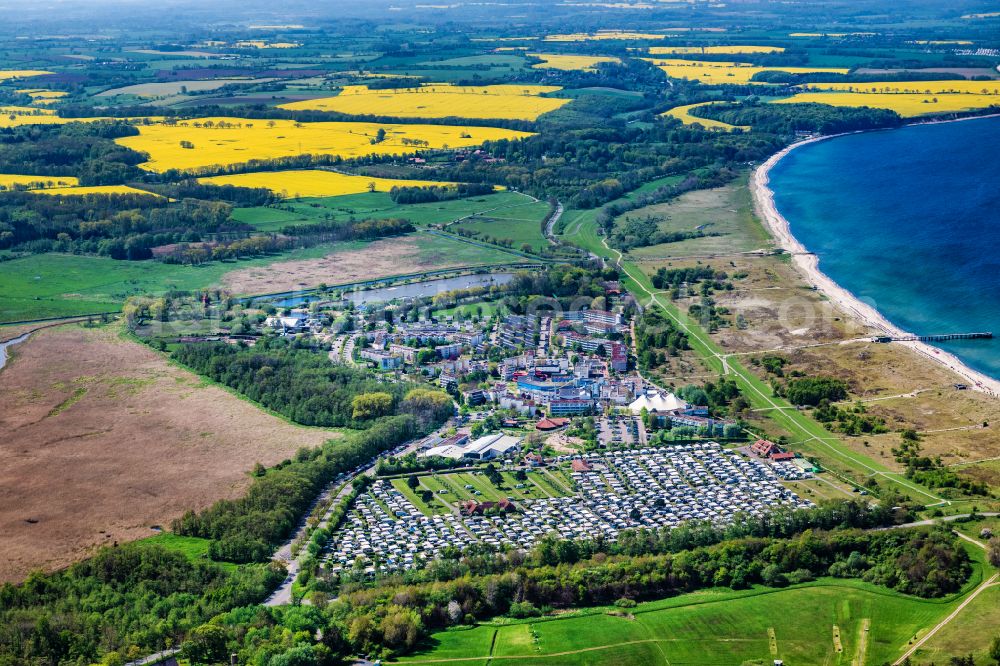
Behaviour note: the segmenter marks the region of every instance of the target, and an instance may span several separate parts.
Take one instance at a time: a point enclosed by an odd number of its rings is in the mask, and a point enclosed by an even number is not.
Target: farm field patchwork
[[[214,185],[229,185],[252,188],[266,188],[285,198],[320,197],[333,197],[370,192],[388,192],[394,187],[417,187],[454,186],[454,183],[434,181],[387,179],[346,174],[322,170],[289,170],[291,171],[259,172],[202,178],[198,182]]]
[[[537,69],[555,69],[569,71],[581,70],[586,71],[595,71],[597,65],[601,63],[621,63],[620,59],[616,57],[552,54],[530,53],[528,55],[544,60],[532,66]]]
[[[672,78],[695,80],[712,85],[757,83],[750,80],[758,73],[768,71],[778,71],[793,74],[818,73],[847,74],[849,70],[845,68],[807,67],[759,67],[747,63],[728,61],[706,61],[675,59],[655,59],[647,59]]]
[[[925,94],[890,93],[822,92],[805,92],[772,102],[782,104],[815,103],[843,107],[869,107],[890,109],[905,117],[909,117],[988,108],[992,106],[1000,106],[1000,95],[979,95],[970,93],[929,95]]]
[[[410,153],[421,147],[433,149],[471,147],[488,140],[527,138],[531,133],[482,126],[412,125],[343,122],[298,123],[290,120],[252,120],[216,117],[167,123],[139,125],[140,135],[115,139],[119,144],[150,155],[150,160],[140,166],[159,173],[170,169],[195,170],[247,162],[308,154],[337,156],[349,158],[371,155],[394,155]],[[377,142],[378,130],[385,130],[385,140]]]
[[[715,102],[704,102],[676,107],[665,112],[660,115],[673,117],[679,119],[686,125],[701,124],[704,128],[712,130],[731,131],[735,129],[740,129],[744,131],[748,131],[752,128],[748,126],[736,126],[719,121],[700,117],[692,115],[690,111],[695,108],[713,104]]]
[[[283,104],[278,107],[289,110],[311,110],[332,111],[354,115],[374,115],[407,118],[428,118],[451,117],[533,120],[568,103],[567,99],[540,97],[544,94],[561,90],[559,86],[519,85],[499,85],[474,87],[437,84],[413,88],[391,89],[371,89],[363,85],[347,86],[336,96]]]

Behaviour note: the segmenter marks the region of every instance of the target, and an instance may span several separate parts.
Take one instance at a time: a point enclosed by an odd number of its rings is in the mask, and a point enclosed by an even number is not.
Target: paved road
[[[323,492],[306,513],[292,537],[278,549],[273,559],[287,563],[288,574],[285,580],[263,604],[267,606],[274,606],[291,604],[293,584],[301,569],[301,561],[308,555],[308,551],[304,546],[297,557],[293,559],[291,551],[292,543],[306,532],[308,518],[315,506],[329,501],[332,493],[338,491],[317,525],[317,529],[328,527],[331,515],[336,508],[351,492],[353,479],[362,476],[374,476],[378,461],[383,455],[372,460],[358,475],[336,484],[332,484]],[[405,449],[394,455],[402,456],[417,450],[425,437],[420,437],[408,443]],[[451,420],[436,431],[438,435],[452,425]]]
[[[559,241],[554,236],[554,227],[561,217],[564,211],[563,203],[559,202],[555,210],[546,223],[544,234],[551,245],[558,245]]]
[[[179,647],[166,650],[132,661],[128,662],[124,666],[144,666],[148,664],[154,664],[160,661],[176,655],[180,652]]]

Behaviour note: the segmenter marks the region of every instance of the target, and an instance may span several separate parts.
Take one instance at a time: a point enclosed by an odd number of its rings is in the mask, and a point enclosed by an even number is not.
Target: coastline
[[[793,264],[809,284],[826,296],[835,306],[878,334],[896,337],[904,337],[912,335],[893,324],[881,313],[836,283],[819,269],[819,257],[810,252],[792,235],[788,221],[777,210],[774,200],[774,193],[769,186],[769,171],[793,150],[801,146],[846,135],[838,134],[829,136],[815,137],[791,144],[772,156],[754,171],[750,180],[750,187],[756,212],[780,247],[791,254]],[[929,360],[947,368],[962,378],[969,387],[995,397],[1000,397],[1000,381],[970,368],[954,355],[924,342],[913,341],[891,343],[906,346]],[[964,119],[938,122],[957,122]]]

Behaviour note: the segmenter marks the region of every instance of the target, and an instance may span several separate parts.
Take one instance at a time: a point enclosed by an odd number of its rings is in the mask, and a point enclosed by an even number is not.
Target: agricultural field
[[[428,118],[451,117],[531,120],[565,105],[570,100],[540,96],[560,90],[559,86],[519,85],[500,85],[476,87],[464,87],[440,84],[404,89],[370,89],[365,85],[347,86],[336,96],[283,104],[278,107],[289,110],[311,110],[332,111],[354,115],[374,115],[404,118]]]
[[[706,61],[675,59],[654,59],[648,60],[672,78],[692,80],[696,80],[708,85],[757,83],[750,80],[758,73],[768,71],[779,71],[794,74],[816,73],[847,74],[849,70],[845,68],[807,67],[759,67],[747,63],[728,61]]]
[[[510,240],[512,249],[520,249],[526,245],[536,252],[549,245],[542,232],[541,226],[549,211],[549,205],[544,202],[527,202],[518,207],[495,211],[489,211],[472,216],[455,224],[453,230],[462,229],[475,232],[482,237]]]
[[[38,70],[0,70],[0,81],[14,81],[43,75],[52,74],[50,71]]]
[[[484,247],[451,237],[419,233],[403,237],[384,239],[370,243],[339,243],[335,250],[317,258],[292,260],[283,258],[266,265],[255,263],[243,268],[226,273],[221,280],[221,285],[234,294],[256,294],[275,293],[315,287],[322,283],[333,285],[460,266],[494,266],[525,261],[524,257],[508,253],[498,248]]]
[[[571,42],[594,41],[621,40],[659,40],[671,36],[667,34],[657,33],[649,33],[620,30],[601,30],[591,33],[552,34],[545,37],[543,41],[552,42]]]
[[[702,118],[691,114],[690,111],[695,108],[713,104],[713,102],[704,102],[676,107],[665,112],[660,115],[673,117],[679,119],[686,125],[690,125],[699,124],[703,127],[710,130],[729,131],[737,129],[748,131],[752,128],[748,126],[736,126],[716,120]]]
[[[538,69],[555,69],[569,71],[579,70],[584,71],[595,71],[597,65],[601,63],[620,63],[621,59],[613,57],[552,54],[530,53],[528,55],[541,59],[544,62],[532,66]]]
[[[944,80],[940,81],[907,81],[856,83],[833,82],[829,83],[812,83],[799,86],[806,91],[825,91],[873,94],[910,94],[933,95],[969,94],[979,97],[993,95],[1000,101],[1000,81],[994,80],[985,81],[975,80]]]
[[[53,187],[41,188],[32,190],[34,193],[55,196],[70,196],[105,195],[139,194],[154,197],[162,198],[161,195],[150,192],[129,186],[121,185],[109,185],[105,186],[83,186]]]
[[[45,108],[17,106],[0,106],[0,128],[16,127],[24,125],[43,124],[64,124],[70,120],[56,116],[53,110]]]
[[[222,78],[220,79],[171,81],[161,82],[151,82],[110,89],[100,93],[95,97],[111,97],[119,95],[129,95],[146,98],[151,98],[182,94],[186,92],[197,92],[214,90],[231,85],[250,85],[270,82],[276,80],[271,78]]]
[[[311,199],[307,201],[286,201],[279,207],[260,207],[235,209],[233,218],[255,226],[259,231],[272,232],[290,224],[305,224],[331,220],[405,218],[418,227],[440,226],[478,216],[491,215],[521,217],[520,209],[537,205],[531,198],[515,192],[499,191],[491,195],[417,204],[396,204],[386,192],[350,194],[333,197]]]
[[[386,193],[394,187],[415,187],[454,186],[454,183],[430,181],[374,178],[322,170],[292,170],[273,172],[256,172],[198,179],[202,183],[216,185],[229,185],[252,188],[266,188],[285,198],[324,197],[333,197],[370,192]]]
[[[215,117],[139,126],[140,135],[115,139],[120,144],[150,155],[150,160],[140,166],[148,170],[161,173],[173,169],[190,171],[240,163],[309,154],[338,156],[348,158],[372,155],[394,155],[412,153],[420,147],[434,149],[472,147],[488,140],[525,138],[531,133],[480,126],[412,125],[341,122],[298,123],[288,120],[251,120]],[[385,130],[385,140],[377,142],[378,130]]]
[[[650,47],[648,51],[651,55],[708,54],[759,54],[780,53],[785,51],[785,47],[754,45],[729,45],[727,46],[669,46],[665,47],[659,46]]]
[[[43,330],[12,349],[12,360],[2,371],[4,390],[0,392],[0,451],[5,461],[0,481],[0,581],[16,580],[38,568],[50,570],[70,564],[100,545],[152,536],[152,526],[165,525],[189,508],[204,508],[218,499],[241,497],[251,480],[246,473],[257,461],[271,466],[303,447],[314,447],[338,434],[332,430],[294,426],[174,365],[144,345],[121,338],[117,327],[89,329],[77,325]]]
[[[776,100],[772,103],[787,104],[810,103],[826,104],[841,107],[868,107],[890,109],[905,117],[913,117],[931,114],[939,114],[988,108],[992,106],[1000,106],[1000,95],[979,95],[970,93],[950,94],[868,93],[844,92],[808,92],[799,93],[787,98]]]
[[[568,616],[498,624],[485,623],[470,629],[446,631],[431,635],[427,649],[398,660],[402,664],[444,664],[457,658],[471,664],[477,658],[529,659],[540,664],[566,666],[602,663],[641,664],[659,663],[722,666],[744,663],[770,663],[774,658],[797,664],[880,664],[898,657],[909,639],[953,610],[959,602],[955,599],[927,600],[895,593],[857,581],[825,579],[787,589],[707,590],[642,604],[632,609],[602,612],[598,609]],[[839,638],[839,648],[834,640],[835,631]]]
[[[16,93],[29,95],[35,104],[51,104],[68,95],[66,91],[57,91],[41,89],[20,89],[15,91]]]
[[[74,187],[78,185],[78,178],[69,176],[54,176],[48,177],[44,176],[9,174],[0,174],[0,190],[20,188],[33,189],[56,187]]]

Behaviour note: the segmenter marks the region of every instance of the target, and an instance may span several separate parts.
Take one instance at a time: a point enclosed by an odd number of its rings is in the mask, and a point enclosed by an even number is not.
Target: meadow
[[[620,59],[616,57],[553,54],[529,53],[529,55],[540,59],[544,62],[532,66],[537,69],[555,69],[567,71],[595,71],[597,65],[601,63],[621,63]]]
[[[139,126],[140,135],[115,139],[119,144],[150,155],[151,159],[140,166],[150,171],[161,172],[173,169],[188,171],[261,160],[310,154],[354,158],[373,154],[396,155],[415,152],[420,146],[430,149],[459,148],[479,145],[488,140],[527,138],[531,133],[482,126],[412,125],[343,122],[300,123],[288,120],[254,120],[215,117]],[[385,130],[385,140],[377,142],[379,130]]]
[[[849,69],[843,68],[809,67],[760,67],[745,63],[729,61],[706,61],[675,59],[661,59],[655,58],[648,60],[672,78],[696,80],[709,85],[757,83],[750,80],[758,73],[768,71],[779,71],[793,74],[816,73],[847,74]]]
[[[727,46],[675,46],[665,47],[657,46],[649,48],[649,54],[654,55],[691,54],[757,54],[778,53],[786,51],[784,47],[755,45],[729,45]]]
[[[679,119],[686,125],[700,124],[703,127],[710,130],[731,131],[735,129],[740,129],[744,131],[750,131],[750,126],[736,126],[716,120],[701,118],[693,115],[689,112],[695,108],[713,104],[715,102],[704,102],[672,108],[660,115],[673,117]]]
[[[270,207],[237,208],[233,215],[236,220],[253,225],[260,232],[274,232],[290,224],[305,224],[328,220],[405,218],[417,226],[445,225],[451,222],[488,215],[497,218],[506,216],[534,218],[536,230],[540,236],[540,222],[549,208],[547,204],[536,202],[522,194],[500,190],[492,195],[418,204],[396,204],[386,192],[364,193],[296,201],[286,201],[280,208]],[[526,207],[537,212],[526,214]]]
[[[902,595],[855,580],[825,579],[785,589],[756,588],[742,591],[711,589],[646,603],[624,610],[592,609],[565,616],[522,621],[502,621],[432,634],[426,650],[400,659],[398,664],[473,663],[492,658],[498,663],[519,658],[548,666],[574,666],[593,663],[723,666],[744,663],[770,663],[774,658],[797,664],[880,664],[898,657],[910,639],[954,609],[958,599],[928,600]]]
[[[519,85],[502,85],[467,87],[440,84],[412,88],[372,90],[363,85],[345,86],[338,96],[301,101],[280,105],[282,109],[332,111],[354,115],[374,115],[404,118],[434,118],[449,117],[533,120],[568,103],[567,99],[541,97],[542,94],[558,91],[559,86]]]
[[[530,202],[522,200],[522,205],[515,208],[487,211],[475,215],[455,224],[453,229],[463,229],[497,239],[510,239],[515,250],[527,244],[536,252],[549,245],[542,232],[541,225],[549,210],[548,204],[541,202]]]
[[[842,107],[868,107],[890,109],[905,117],[912,117],[930,114],[939,114],[988,108],[992,106],[1000,106],[1000,95],[980,95],[968,93],[956,94],[941,94],[875,93],[837,92],[806,92],[772,102],[783,104],[816,103]]]
[[[284,198],[323,197],[333,197],[370,192],[388,192],[394,187],[411,187],[454,186],[454,183],[416,180],[388,179],[354,175],[322,170],[290,170],[274,172],[259,172],[202,178],[198,182],[214,185],[229,185],[252,188],[267,188]]]

